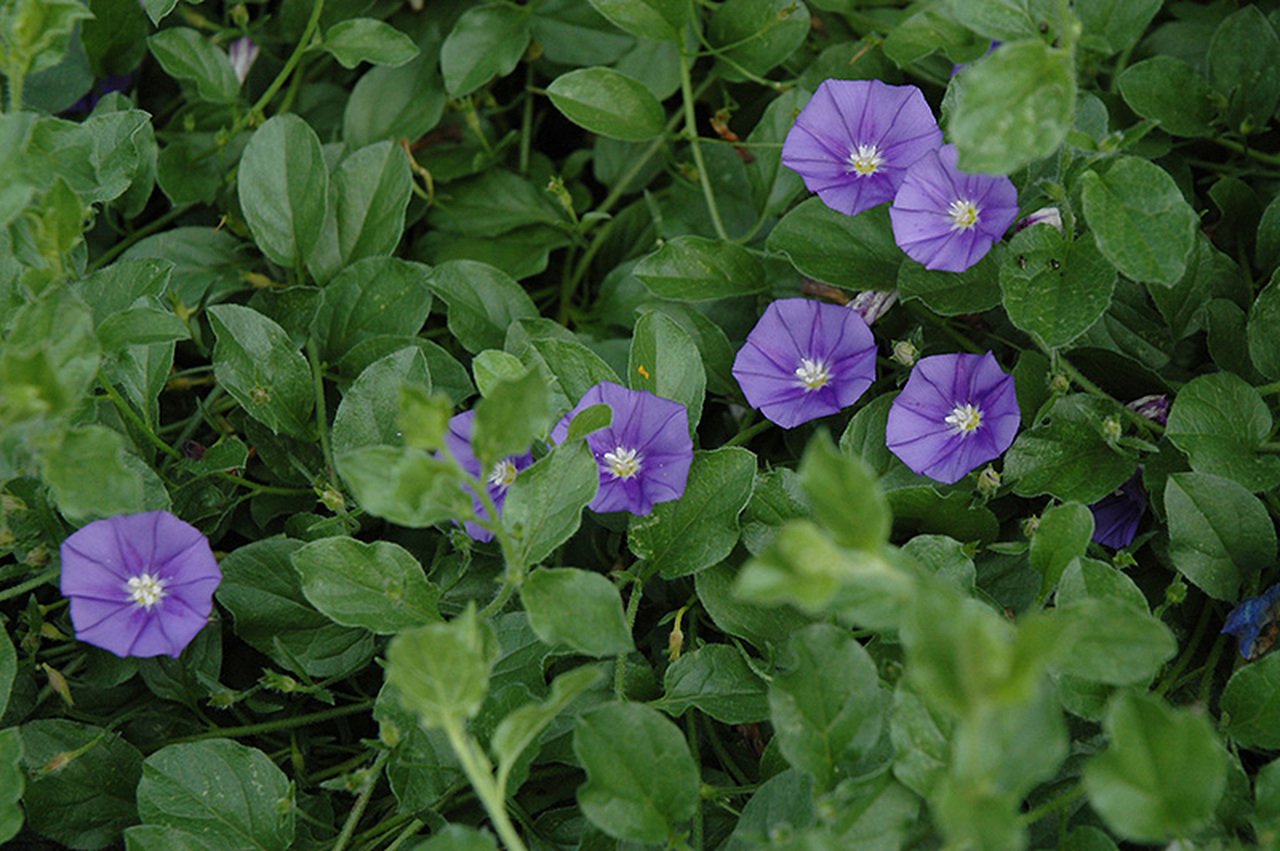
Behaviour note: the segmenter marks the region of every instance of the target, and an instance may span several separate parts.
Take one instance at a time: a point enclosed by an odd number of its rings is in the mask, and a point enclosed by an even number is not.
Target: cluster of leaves
[[[636,848],[1113,848],[1126,840],[1211,848],[1273,843],[1280,831],[1279,653],[1243,666],[1219,629],[1232,605],[1274,582],[1280,467],[1273,412],[1280,389],[1280,159],[1271,130],[1280,98],[1280,12],[1274,5],[1137,0],[728,0],[454,1],[9,0],[0,5],[0,62],[8,106],[0,125],[0,840],[148,848]],[[882,357],[877,382],[852,412],[784,433],[749,413],[730,372],[734,351],[769,299],[804,294],[841,301],[865,289],[899,291],[903,301],[875,325],[882,352],[993,351],[1015,377],[1024,426],[995,480],[942,486],[912,474],[884,446],[885,418],[907,368]],[[884,207],[850,218],[828,210],[778,161],[782,140],[813,88],[832,76],[920,85],[966,169],[1010,174],[1025,212],[1057,206],[1064,226],[1025,229],[962,275],[927,271],[897,250]],[[178,659],[121,659],[75,642],[57,582],[59,542],[93,517],[168,508],[210,536],[224,571],[213,622]],[[608,423],[607,410],[584,411],[561,446],[545,446],[548,426],[602,379],[683,402],[698,448],[684,496],[640,518],[589,513],[599,474],[581,436]],[[475,545],[456,525],[482,486],[436,455],[450,413],[474,406],[476,454],[487,463],[533,445],[538,459],[512,486],[493,545]],[[1138,474],[1151,503],[1140,537],[1119,554],[1093,544],[1092,504]],[[1150,393],[1173,400],[1166,428],[1124,407]],[[262,50],[243,82],[224,49],[245,36]]]

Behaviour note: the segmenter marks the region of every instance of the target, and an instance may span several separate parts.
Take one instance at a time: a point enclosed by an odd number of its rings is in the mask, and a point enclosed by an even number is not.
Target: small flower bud
[[[1102,430],[1104,438],[1109,443],[1114,443],[1119,440],[1123,433],[1122,425],[1115,416],[1104,418],[1102,425]]]
[[[34,567],[41,567],[47,565],[51,559],[47,548],[42,545],[36,547],[29,551],[24,561],[27,564]]]
[[[1162,426],[1166,425],[1170,408],[1170,404],[1167,394],[1154,394],[1141,397],[1130,402],[1126,407]]]
[[[345,499],[341,491],[331,484],[326,484],[324,488],[318,491],[318,496],[319,500],[326,508],[335,513],[343,513],[346,509]]]
[[[919,350],[910,340],[901,340],[893,342],[891,359],[900,364],[906,367],[910,367],[915,364],[919,356]]]
[[[1018,222],[1015,227],[1016,231],[1021,231],[1036,224],[1046,224],[1054,227],[1060,232],[1064,229],[1060,210],[1056,207],[1050,206],[1033,212]]]
[[[993,466],[987,465],[979,474],[977,482],[977,488],[980,494],[987,498],[994,496],[1001,486],[1002,477],[999,471],[995,470]]]
[[[1063,373],[1055,373],[1050,377],[1049,384],[1050,390],[1055,394],[1061,395],[1070,391],[1070,381]]]
[[[242,37],[231,43],[228,48],[228,55],[239,84],[243,85],[252,67],[259,56],[260,50],[256,44],[248,37]]]
[[[271,670],[267,670],[264,674],[260,681],[264,688],[282,693],[292,693],[298,690],[299,686],[298,681],[287,675]]]
[[[1034,515],[1023,520],[1022,525],[1022,530],[1024,537],[1030,539],[1034,537],[1038,530],[1041,519],[1039,515]]]
[[[1166,588],[1165,597],[1166,603],[1170,605],[1178,605],[1182,603],[1186,600],[1188,593],[1188,586],[1179,576]]]
[[[898,302],[899,295],[896,290],[886,291],[867,290],[860,292],[848,303],[848,307],[858,312],[869,326],[873,324]]]
[[[68,706],[74,706],[74,700],[71,694],[68,682],[63,674],[59,671],[46,663],[44,663],[40,666],[47,676],[49,686],[64,702]]]

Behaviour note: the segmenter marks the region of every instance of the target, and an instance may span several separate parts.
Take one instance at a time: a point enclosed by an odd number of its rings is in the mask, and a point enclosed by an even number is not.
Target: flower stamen
[[[982,425],[982,413],[979,408],[970,403],[961,404],[957,403],[950,414],[943,420],[964,438],[972,434]]]
[[[605,452],[604,457],[608,471],[617,479],[630,479],[638,475],[641,469],[641,457],[636,449],[625,447],[620,445],[610,452]]]
[[[796,378],[799,378],[806,392],[826,386],[831,379],[831,372],[827,369],[827,365],[820,360],[813,358],[800,358],[800,366],[796,367]]]
[[[488,483],[493,486],[503,490],[511,486],[517,478],[518,472],[514,464],[509,459],[504,459],[495,464],[488,478]]]
[[[952,230],[967,230],[972,228],[978,223],[980,216],[980,210],[973,202],[967,199],[955,199],[948,208],[948,215],[952,222]]]
[[[166,595],[164,588],[165,582],[160,578],[147,573],[127,579],[126,588],[132,601],[149,611]]]
[[[876,145],[872,144],[867,145],[859,144],[851,150],[847,158],[850,171],[860,176],[869,176],[875,174],[884,163],[884,158]]]

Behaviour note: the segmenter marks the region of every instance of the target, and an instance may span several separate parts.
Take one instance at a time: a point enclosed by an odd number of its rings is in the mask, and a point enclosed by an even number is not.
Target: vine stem
[[[135,231],[106,251],[92,263],[88,266],[88,272],[93,272],[110,263],[140,240],[159,230],[190,210],[195,205],[189,204],[174,207],[151,222]]]
[[[50,568],[27,581],[4,591],[0,592],[0,602],[17,597],[46,583],[57,576],[61,572],[59,567]]]
[[[731,241],[724,227],[705,164],[698,135],[688,54],[682,47],[679,64],[682,97],[687,137],[690,144],[703,193],[714,230],[719,238],[725,241]]]
[[[495,781],[489,761],[463,729],[458,718],[446,715],[442,720],[445,733],[466,774],[491,820],[502,842],[509,851],[528,851],[516,830],[506,810],[504,794]]]
[[[327,410],[323,384],[323,373],[319,350],[314,335],[308,339],[306,350],[313,378],[315,402],[316,424],[323,456],[325,460],[328,482],[333,482],[336,477],[336,470],[328,428]]]
[[[1053,813],[1066,808],[1084,796],[1086,791],[1082,785],[1077,785],[1065,793],[1036,807],[1019,817],[1022,824],[1028,826]]]
[[[1169,668],[1153,690],[1156,695],[1163,696],[1174,684],[1190,662],[1198,648],[1207,627],[1213,608],[1207,601],[1203,606],[1200,616],[1182,653],[1173,665]]]
[[[360,820],[367,806],[372,793],[381,775],[383,768],[391,752],[383,749],[378,755],[362,785],[356,800],[333,847],[332,851],[343,851],[349,843]]]
[[[1246,145],[1224,138],[1214,137],[1213,141],[1219,145],[1237,153],[1243,154],[1256,160],[1271,165],[1280,165],[1280,155],[1272,154],[1256,150]]]
[[[318,29],[325,0],[315,0],[307,23],[299,42],[281,70],[262,95],[245,114],[236,121],[227,135],[228,139],[235,136],[251,122],[254,116],[260,115],[283,86],[300,62]]]
[[[189,742],[222,737],[232,738],[276,732],[310,725],[365,712],[372,708],[375,702],[372,698],[340,707],[261,723],[234,727],[220,727],[200,734],[174,739],[173,743]]]

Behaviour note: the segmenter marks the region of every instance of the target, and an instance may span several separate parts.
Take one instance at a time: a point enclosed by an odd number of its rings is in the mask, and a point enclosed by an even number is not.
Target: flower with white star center
[[[655,504],[677,499],[684,494],[693,457],[693,447],[687,410],[684,405],[643,390],[632,390],[612,382],[602,382],[589,389],[573,409],[562,418],[550,434],[554,443],[561,444],[568,439],[569,425],[578,413],[594,405],[606,405],[612,412],[612,423],[585,436],[599,470],[598,490],[588,507],[597,512],[625,511],[638,515],[649,515]]]
[[[177,656],[208,622],[214,592],[222,576],[205,535],[167,511],[110,517],[88,524],[67,538],[61,546],[61,591],[70,601],[70,614],[77,638],[123,657]]]
[[[876,343],[871,331],[858,311],[810,299],[796,298],[771,302],[737,354],[732,371],[748,402],[772,422],[787,429],[835,413],[853,404],[869,387],[875,378]]]
[[[468,475],[478,479],[482,478],[482,466],[471,445],[471,439],[474,426],[475,411],[468,411],[451,417],[446,435],[444,451],[453,457]],[[515,481],[519,473],[533,463],[532,455],[527,452],[521,455],[511,456],[498,461],[483,477],[490,499],[500,516],[510,487]],[[477,522],[467,521],[463,527],[471,538],[483,542],[492,541],[493,533]],[[487,519],[487,511],[481,499],[475,495],[472,507],[477,518]]]
[[[518,476],[518,472],[513,462],[508,459],[500,460],[494,467],[488,479],[489,484],[500,489],[505,489],[511,486]]]
[[[963,230],[974,227],[979,221],[979,209],[973,202],[965,199],[955,199],[949,207],[948,212],[951,219],[953,229]]]
[[[918,87],[889,85],[876,80],[828,80],[823,82],[797,117],[784,142],[781,158],[783,165],[801,176],[805,184],[828,208],[853,216],[893,199],[909,168],[918,158],[941,145],[942,135],[932,111]]]
[[[969,403],[956,405],[944,421],[963,436],[970,436],[982,425],[982,414],[979,408]]]
[[[1004,372],[991,353],[933,355],[917,361],[906,384],[891,406],[885,430],[887,448],[914,472],[947,484],[958,481],[974,469],[1000,456],[1012,444],[1021,422],[1013,378]]]

